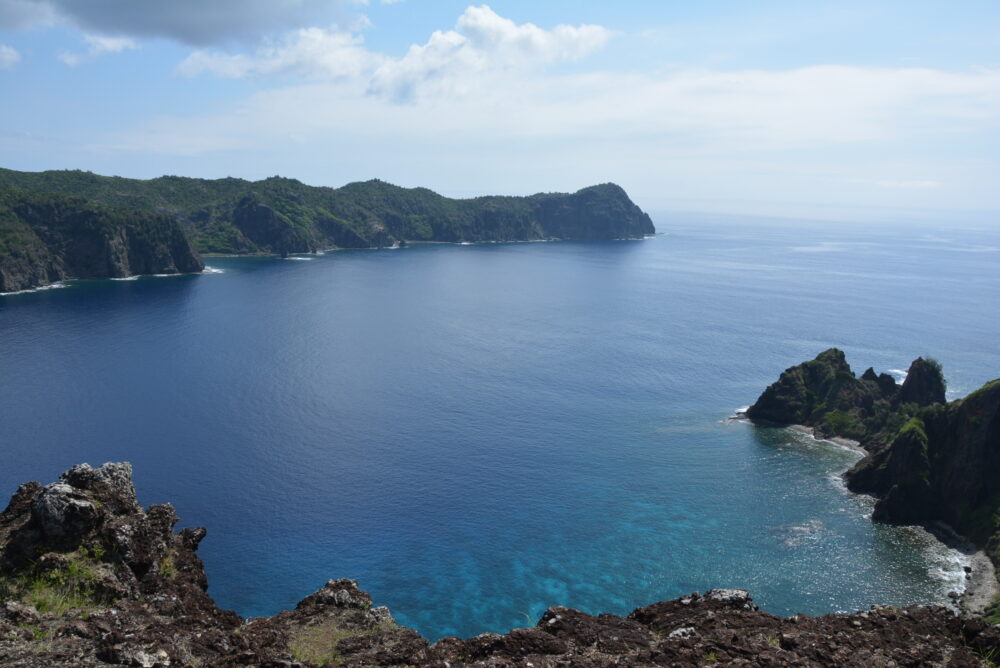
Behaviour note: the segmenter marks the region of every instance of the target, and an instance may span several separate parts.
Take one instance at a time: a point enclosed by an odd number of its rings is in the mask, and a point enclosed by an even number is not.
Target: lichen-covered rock
[[[87,495],[69,485],[62,483],[54,483],[45,487],[32,506],[32,516],[38,523],[39,527],[46,538],[58,541],[71,541],[80,539],[96,527],[99,513],[97,508]]]
[[[127,462],[115,463],[109,462],[96,469],[85,463],[74,466],[59,477],[62,482],[75,488],[88,491],[101,497],[102,502],[110,506],[109,510],[115,514],[140,512],[142,509],[136,498],[136,492],[132,479],[133,472],[131,464]]]

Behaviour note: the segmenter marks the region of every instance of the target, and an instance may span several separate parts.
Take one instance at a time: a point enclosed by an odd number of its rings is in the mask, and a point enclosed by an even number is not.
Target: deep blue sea
[[[208,526],[201,550],[216,601],[245,615],[268,615],[297,602],[330,578],[353,577],[401,621],[433,639],[529,625],[551,604],[616,613],[718,585],[749,588],[759,605],[777,614],[812,613],[941,600],[961,585],[961,559],[919,530],[871,525],[871,501],[846,493],[838,477],[858,456],[834,445],[725,419],[750,402],[786,368],[833,346],[843,348],[855,370],[902,371],[919,354],[941,360],[955,398],[1000,375],[1000,227],[970,224],[850,225],[687,214],[655,217],[662,235],[641,242],[424,245],[398,250],[333,252],[299,259],[209,258],[214,274],[119,281],[76,281],[61,289],[0,297],[0,489],[7,495],[26,479],[49,482],[74,463],[131,460],[143,503],[173,502],[184,526]]]

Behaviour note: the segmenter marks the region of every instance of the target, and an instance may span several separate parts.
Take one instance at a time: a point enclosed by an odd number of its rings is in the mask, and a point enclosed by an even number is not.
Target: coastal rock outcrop
[[[768,387],[746,413],[751,420],[779,424],[798,424],[813,428],[820,437],[839,436],[859,440],[864,439],[870,444],[879,439],[885,439],[887,429],[894,435],[903,422],[902,418],[917,409],[944,401],[944,380],[939,363],[919,358],[912,363],[902,389],[889,374],[877,374],[870,368],[857,378],[840,349],[832,348],[821,353],[814,359],[786,369],[775,383]]]
[[[563,607],[548,608],[535,627],[429,642],[413,630],[398,625],[386,607],[377,607],[352,579],[331,580],[292,609],[267,618],[244,618],[218,608],[208,595],[202,561],[195,555],[205,529],[172,530],[178,518],[170,505],[154,505],[145,510],[137,503],[129,464],[107,464],[96,469],[84,464],[67,471],[54,484],[25,483],[0,515],[0,665],[22,668],[125,666],[164,668],[171,666],[301,668],[324,666],[599,666],[987,666],[985,659],[1000,651],[1000,628],[979,619],[964,619],[941,607],[875,608],[861,613],[783,619],[759,610],[746,590],[720,589],[639,608],[627,616],[595,615]]]
[[[914,360],[901,387],[885,374],[877,376],[871,368],[855,379],[841,351],[830,348],[811,361],[787,369],[746,412],[753,421],[811,426],[819,436],[839,436],[857,439],[868,454],[844,475],[849,489],[878,497],[872,519],[883,522],[928,525],[941,521],[986,550],[994,563],[1000,566],[1000,380],[993,381],[964,398],[945,404],[945,379],[937,361],[921,358]],[[1000,622],[1000,604],[994,613]]]

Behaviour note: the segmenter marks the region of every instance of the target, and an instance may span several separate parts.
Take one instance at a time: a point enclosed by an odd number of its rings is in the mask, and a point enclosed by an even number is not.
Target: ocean
[[[550,604],[624,615],[635,607],[715,587],[747,587],[760,607],[778,614],[819,614],[885,604],[944,602],[963,586],[963,558],[918,529],[871,524],[872,500],[847,493],[839,476],[859,455],[789,431],[727,420],[790,366],[839,346],[857,374],[869,366],[901,376],[913,358],[930,355],[943,364],[953,399],[1000,375],[1000,228],[976,222],[857,224],[678,213],[653,217],[662,234],[643,241],[410,246],[399,250],[343,251],[295,258],[209,258],[212,274],[115,281],[74,281],[61,288],[0,297],[0,489],[12,494],[23,480],[49,482],[76,462],[132,461],[141,502],[175,504],[183,525],[209,527],[201,549],[214,599],[244,615],[266,615],[291,606],[332,578],[352,577],[398,620],[432,639],[531,625]]]

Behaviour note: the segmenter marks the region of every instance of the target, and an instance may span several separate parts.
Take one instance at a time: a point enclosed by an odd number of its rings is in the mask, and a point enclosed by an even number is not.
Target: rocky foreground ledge
[[[559,606],[548,609],[534,628],[515,629],[504,635],[487,633],[470,639],[446,638],[431,644],[412,629],[397,625],[386,607],[373,607],[370,597],[351,580],[333,580],[290,610],[268,618],[245,618],[218,608],[208,595],[203,565],[195,553],[205,529],[172,530],[178,519],[171,505],[139,506],[129,463],[109,463],[95,469],[84,463],[62,474],[59,482],[44,486],[34,482],[21,485],[0,517],[0,665],[12,667],[93,666],[227,666],[298,667],[336,665],[361,666],[644,666],[989,666],[1000,653],[1000,629],[979,618],[960,618],[943,607],[876,608],[856,614],[782,618],[758,610],[744,590],[719,589],[637,609],[626,617],[588,614]]]

